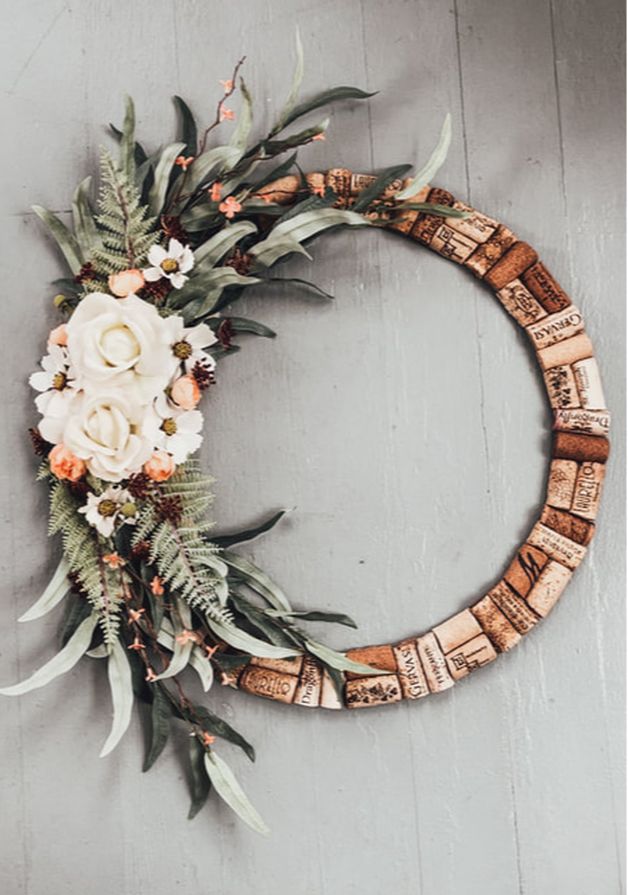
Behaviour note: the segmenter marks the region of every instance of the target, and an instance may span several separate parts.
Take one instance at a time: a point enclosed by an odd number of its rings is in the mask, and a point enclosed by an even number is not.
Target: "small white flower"
[[[177,240],[172,237],[169,241],[167,250],[163,247],[157,244],[151,247],[148,253],[148,260],[152,266],[143,270],[145,281],[154,282],[164,277],[168,279],[174,288],[181,289],[188,279],[186,275],[194,266],[194,255],[189,246],[184,246]]]
[[[195,451],[200,447],[203,439],[201,432],[204,418],[199,410],[183,410],[170,402],[165,394],[156,399],[152,413],[146,415],[142,432],[145,438],[153,444],[156,449],[168,451],[173,457],[176,464],[182,463]]]
[[[217,342],[217,338],[207,324],[199,324],[190,328],[186,328],[182,317],[173,315],[165,320],[170,336],[172,352],[176,359],[183,364],[186,372],[190,373],[198,361],[213,371],[216,362],[213,357],[202,349],[206,348]]]
[[[95,527],[100,534],[105,537],[110,537],[116,525],[132,524],[136,522],[137,509],[132,497],[128,491],[117,486],[110,486],[98,496],[91,491],[87,496],[87,503],[78,512],[84,514],[88,523]]]
[[[50,424],[48,433],[45,437],[53,443],[57,443],[59,434],[68,418],[70,407],[77,395],[75,375],[70,364],[67,348],[49,342],[48,349],[48,354],[42,358],[41,363],[42,370],[32,374],[29,379],[29,385],[40,393],[35,400],[38,411],[44,416],[49,418]]]

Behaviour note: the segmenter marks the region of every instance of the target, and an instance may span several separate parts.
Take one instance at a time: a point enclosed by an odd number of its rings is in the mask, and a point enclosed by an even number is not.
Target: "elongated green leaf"
[[[268,614],[274,616],[289,619],[293,619],[316,622],[336,623],[356,629],[357,625],[347,614],[313,610],[305,611],[294,611],[287,613],[282,612],[278,610],[268,610]]]
[[[184,100],[176,94],[173,98],[179,117],[179,140],[185,144],[185,154],[195,156],[197,152],[198,137],[197,136],[197,126],[192,112]]]
[[[231,743],[240,747],[251,761],[255,762],[255,751],[252,745],[240,734],[225,721],[214,714],[204,707],[204,706],[194,706],[194,712],[201,722],[204,729],[211,734],[222,738]]]
[[[280,113],[277,123],[271,132],[271,135],[277,133],[284,127],[287,120],[296,105],[304,75],[304,57],[303,48],[298,27],[297,26],[295,35],[296,51],[296,59],[290,91],[285,103]]]
[[[252,100],[250,93],[243,78],[240,78],[240,86],[242,97],[242,102],[239,113],[237,125],[235,129],[230,143],[243,153],[246,148],[252,125],[252,111],[253,107]]]
[[[396,197],[399,200],[407,199],[415,195],[425,186],[429,184],[446,159],[451,140],[452,131],[451,124],[451,116],[449,112],[445,117],[438,143],[426,165],[420,170],[407,187],[398,193]]]
[[[185,143],[178,142],[169,145],[165,147],[160,156],[154,171],[154,181],[149,191],[149,198],[148,202],[151,215],[157,216],[161,213],[166,197],[175,160],[182,152],[185,147]]]
[[[260,595],[274,608],[290,612],[292,608],[282,589],[271,580],[268,575],[251,561],[229,550],[223,550],[221,556],[225,563],[238,574],[249,587]]]
[[[298,105],[287,115],[282,125],[282,129],[294,121],[306,114],[317,109],[335,102],[344,100],[355,99],[360,100],[369,98],[375,95],[375,92],[367,92],[355,87],[347,86],[339,86],[315,95],[313,98]]]
[[[159,686],[151,688],[154,697],[151,708],[151,735],[150,744],[144,762],[142,770],[146,772],[151,768],[165,747],[170,733],[170,721],[172,717],[171,704]]]
[[[278,260],[276,249],[285,243],[297,245],[306,240],[329,228],[343,225],[354,226],[370,226],[369,222],[362,216],[346,210],[325,207],[305,212],[277,224],[266,239],[253,247],[250,251],[257,261],[265,266],[269,266]]]
[[[71,586],[67,576],[69,569],[69,565],[63,556],[51,580],[41,596],[18,620],[20,622],[25,622],[37,619],[45,615],[55,607],[67,594]]]
[[[101,240],[97,229],[89,199],[89,191],[92,179],[89,175],[77,186],[72,203],[73,222],[74,232],[84,258],[88,258],[94,249],[101,245]]]
[[[253,247],[250,253],[256,257],[257,262],[265,267],[271,267],[280,259],[292,254],[301,254],[310,260],[313,260],[311,256],[298,240],[291,236],[285,236],[273,237],[271,232],[271,237]]]
[[[47,227],[60,248],[71,271],[75,275],[79,272],[84,260],[79,244],[74,236],[56,215],[39,205],[33,205],[32,209]]]
[[[207,618],[207,624],[218,637],[236,649],[261,658],[274,658],[279,659],[293,657],[301,652],[298,648],[287,648],[275,646],[252,636],[232,625]]]
[[[283,177],[288,174],[294,165],[298,154],[295,151],[290,157],[267,173],[253,188],[253,192],[257,192],[263,187]]]
[[[85,598],[71,591],[66,604],[66,611],[59,630],[59,635],[61,646],[65,646],[83,621],[91,615],[91,606]]]
[[[388,168],[377,176],[374,182],[359,194],[351,210],[357,212],[361,212],[366,210],[372,202],[379,198],[388,186],[394,181],[404,176],[410,169],[412,165],[400,165]]]
[[[230,599],[234,608],[245,617],[262,636],[271,643],[278,647],[285,648],[296,648],[300,651],[300,643],[290,631],[282,628],[276,619],[269,617],[265,610],[253,605],[240,594],[232,588],[230,592]]]
[[[329,118],[325,118],[317,124],[284,137],[279,140],[265,140],[262,145],[264,153],[269,157],[273,157],[283,153],[291,149],[310,143],[313,139],[326,131],[329,125]]]
[[[207,203],[200,203],[186,209],[181,215],[181,221],[187,231],[191,233],[201,232],[209,228],[217,222],[218,222],[219,216],[215,205],[210,205]]]
[[[265,520],[256,526],[229,534],[214,536],[211,539],[214,545],[225,548],[248,541],[250,541],[271,530],[280,520],[285,515],[291,511],[288,509],[281,509]]]
[[[144,163],[147,159],[147,154],[141,144],[136,141],[134,144],[134,155],[135,165],[138,167]],[[120,143],[122,139],[122,131],[111,123],[110,122],[109,127],[115,139]]]
[[[386,670],[372,668],[372,667],[349,659],[343,654],[313,640],[306,638],[305,643],[308,650],[326,664],[340,671],[348,671],[367,675],[386,674]]]
[[[96,626],[98,617],[95,613],[83,620],[65,646],[53,658],[24,681],[6,688],[0,688],[0,694],[10,696],[18,696],[43,686],[71,669],[85,653],[89,646],[93,632]]]
[[[182,671],[187,665],[190,659],[192,648],[194,644],[193,640],[188,640],[184,642],[177,641],[177,636],[181,634],[183,629],[191,629],[191,618],[189,606],[177,597],[176,605],[182,621],[182,625],[176,625],[175,630],[173,648],[173,654],[167,668],[162,672],[156,676],[155,680],[161,680],[173,677]]]
[[[264,284],[268,283],[289,284],[293,283],[302,286],[323,298],[333,300],[334,296],[315,284],[305,279],[293,277],[292,278],[278,277],[269,277],[264,279]]]
[[[105,658],[109,656],[111,651],[109,646],[103,643],[102,643],[92,649],[88,650],[85,655],[91,658],[100,659]]]
[[[111,730],[100,754],[101,758],[110,753],[116,746],[128,728],[130,722],[134,698],[131,676],[131,672],[125,648],[118,638],[113,644],[108,663],[108,675],[113,705],[113,721]]]
[[[196,270],[202,270],[208,267],[214,267],[221,258],[233,249],[238,242],[245,236],[257,232],[257,226],[252,221],[239,221],[226,226],[213,236],[194,250]]]
[[[204,762],[207,774],[216,792],[249,827],[260,834],[268,834],[269,830],[259,814],[248,799],[229,767],[223,759],[213,751],[205,753]]]
[[[186,183],[186,192],[192,192],[211,177],[219,175],[222,171],[231,169],[236,165],[242,154],[241,150],[233,146],[220,146],[207,151],[196,158],[189,168]]]
[[[125,116],[123,124],[121,141],[120,146],[120,170],[125,173],[130,181],[133,181],[135,174],[135,142],[134,138],[135,126],[135,115],[134,104],[132,98],[128,96],[125,99]]]
[[[189,752],[191,776],[190,784],[191,786],[191,803],[188,815],[189,820],[193,819],[198,813],[205,803],[209,794],[211,786],[209,778],[205,769],[204,758],[206,752],[196,738],[190,738]]]
[[[231,325],[233,332],[240,333],[247,333],[268,338],[276,338],[276,332],[263,324],[247,318],[235,317],[227,317]]]
[[[217,290],[221,290],[229,286],[236,286],[247,287],[260,282],[259,278],[251,276],[244,276],[238,273],[232,266],[222,266],[203,270],[195,276],[191,277],[184,287],[179,290],[174,290],[169,294],[167,303],[169,307],[180,308],[191,300]],[[210,308],[209,302],[204,302],[200,309]]]

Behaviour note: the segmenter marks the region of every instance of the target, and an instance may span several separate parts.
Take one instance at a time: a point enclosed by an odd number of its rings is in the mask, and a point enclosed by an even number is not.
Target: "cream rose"
[[[88,470],[95,476],[108,482],[118,482],[139,471],[152,454],[153,448],[151,441],[141,434],[144,413],[146,409],[139,406],[130,399],[127,393],[113,392],[108,394],[84,395],[76,402],[63,434],[63,444],[79,459],[85,461]]]
[[[91,293],[82,299],[67,325],[67,345],[79,387],[92,394],[105,390],[122,389],[129,392],[139,404],[148,404],[165,388],[178,362],[172,353],[169,328],[153,306],[134,295],[119,300],[102,293]]]

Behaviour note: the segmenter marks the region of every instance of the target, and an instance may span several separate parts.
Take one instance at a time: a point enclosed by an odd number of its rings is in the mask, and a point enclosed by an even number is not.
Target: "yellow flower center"
[[[132,516],[136,515],[137,509],[135,503],[129,501],[124,503],[120,508],[120,511],[123,516],[127,518],[134,517]]]
[[[64,372],[57,372],[54,376],[52,382],[52,387],[57,390],[62,391],[65,387],[67,383],[67,378]]]
[[[105,499],[100,501],[98,505],[98,512],[101,516],[105,517],[109,517],[113,516],[116,512],[118,508],[118,504],[114,501],[109,499]]]
[[[186,360],[191,356],[192,352],[192,348],[187,341],[182,340],[175,343],[172,347],[173,354],[180,360]]]
[[[170,258],[166,258],[161,264],[162,270],[166,273],[174,273],[179,270],[179,266],[178,262],[174,259]]]
[[[174,435],[177,431],[177,424],[173,418],[167,418],[162,422],[161,428],[165,433],[166,435],[170,436]]]

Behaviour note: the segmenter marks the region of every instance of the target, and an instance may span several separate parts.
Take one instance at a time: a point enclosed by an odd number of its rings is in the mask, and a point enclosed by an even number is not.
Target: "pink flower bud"
[[[64,479],[74,482],[78,481],[86,472],[86,465],[84,461],[75,456],[66,446],[61,443],[54,446],[49,455],[50,469],[55,476],[60,479]]]
[[[146,475],[152,480],[156,482],[162,482],[168,480],[173,474],[176,468],[172,455],[163,450],[158,450],[153,452],[151,458],[144,464],[143,469]]]
[[[186,410],[191,410],[195,408],[199,402],[201,395],[200,389],[195,379],[192,375],[188,374],[177,379],[171,387],[171,399],[180,407]]]
[[[109,288],[113,295],[119,298],[123,298],[135,293],[144,286],[145,282],[143,273],[138,269],[127,269],[109,276],[108,282]]]
[[[58,326],[51,331],[48,338],[48,344],[60,346],[67,346],[67,327],[65,323]]]

